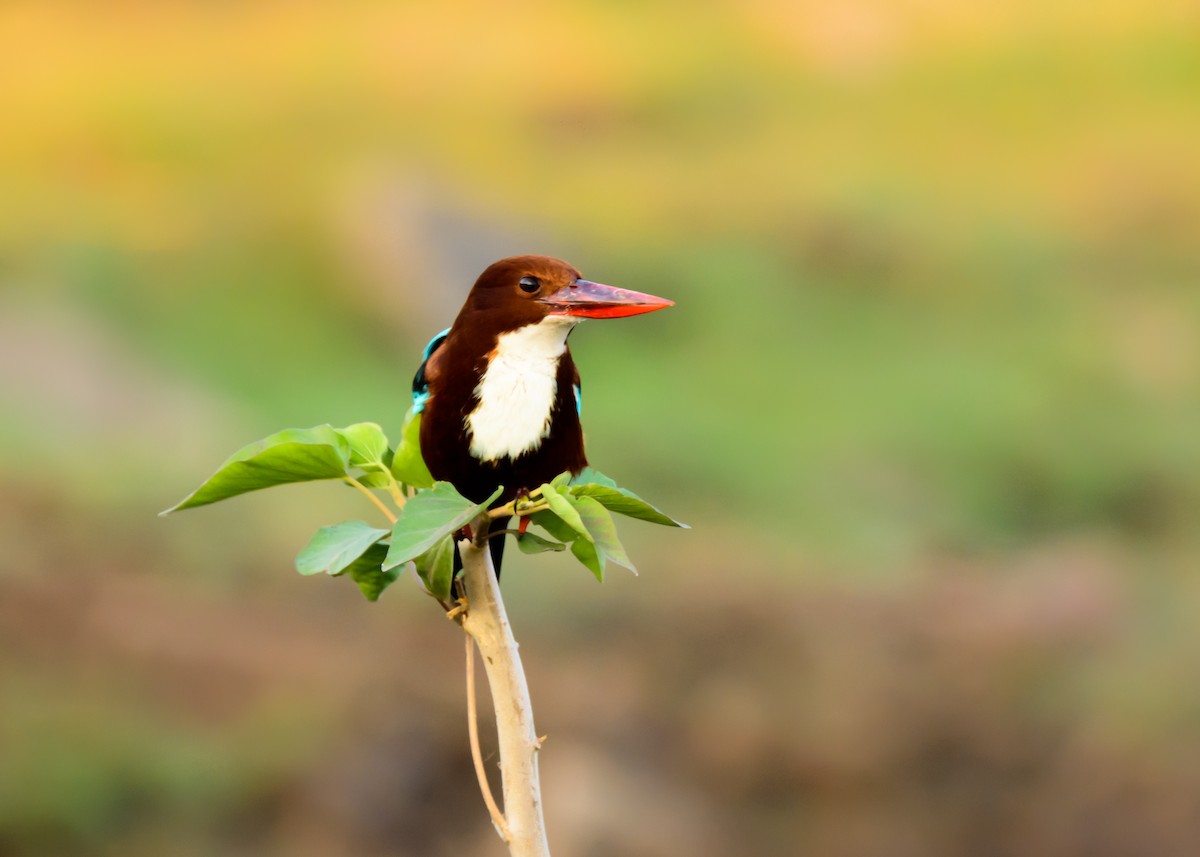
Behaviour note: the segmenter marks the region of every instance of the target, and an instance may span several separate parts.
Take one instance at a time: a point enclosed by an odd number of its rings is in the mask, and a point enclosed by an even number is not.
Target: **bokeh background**
[[[347,580],[298,578],[290,561],[315,527],[373,511],[337,484],[295,486],[164,519],[156,518],[241,444],[284,427],[374,420],[396,431],[421,346],[451,319],[475,275],[494,258],[526,251],[564,256],[594,279],[675,298],[677,308],[634,320],[585,324],[572,339],[585,381],[590,455],[596,465],[694,526],[689,532],[623,525],[640,577],[615,569],[602,587],[566,557],[510,555],[504,582],[546,742],[542,763],[551,844],[561,855],[1063,856],[1200,854],[1200,341],[1200,10],[1191,0],[953,3],[942,0],[750,0],[746,2],[105,2],[10,0],[0,14],[0,855],[40,855],[500,855],[467,756],[460,634],[407,579],[370,606]]]

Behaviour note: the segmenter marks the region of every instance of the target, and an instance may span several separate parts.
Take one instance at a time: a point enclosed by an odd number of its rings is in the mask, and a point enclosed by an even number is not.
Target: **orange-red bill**
[[[551,313],[589,318],[618,318],[651,312],[674,305],[673,301],[647,294],[583,280],[576,281],[538,300],[552,308]]]

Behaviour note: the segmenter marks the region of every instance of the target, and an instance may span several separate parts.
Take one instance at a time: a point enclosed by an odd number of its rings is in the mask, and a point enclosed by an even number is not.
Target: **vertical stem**
[[[486,543],[478,544],[464,539],[459,545],[463,566],[463,577],[469,607],[461,626],[475,641],[483,660],[492,696],[497,727],[505,820],[508,828],[507,844],[513,857],[549,857],[542,808],[537,760],[540,743],[535,732],[531,703],[517,644],[512,634]],[[487,519],[479,518],[474,525],[486,533]]]
[[[466,657],[466,678],[469,738],[472,757],[480,787],[481,793],[494,825],[504,841],[508,842],[510,838],[507,822],[496,803],[489,783],[480,748],[478,733],[477,707],[475,690],[474,641],[469,635],[464,634]]]

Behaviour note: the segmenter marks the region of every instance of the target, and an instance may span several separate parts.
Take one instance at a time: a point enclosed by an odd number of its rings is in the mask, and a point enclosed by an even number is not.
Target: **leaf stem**
[[[494,825],[506,844],[511,841],[511,836],[506,819],[496,803],[486,774],[479,743],[475,686],[474,641],[470,635],[464,634],[466,654],[466,677],[469,739],[472,757],[481,792]]]
[[[533,514],[548,509],[549,505],[545,503],[534,503],[528,506],[524,505],[517,509],[517,501],[514,500],[500,507],[488,511],[487,516],[489,520],[510,517],[514,515],[524,516]]]
[[[407,499],[401,485],[389,468],[381,461],[367,462],[359,466],[363,469],[373,473],[381,473],[386,477],[387,483],[386,487],[393,501],[398,508],[402,509]]]
[[[514,503],[510,502],[503,506],[487,511],[486,516],[489,521],[504,517],[510,517],[515,514]]]
[[[389,480],[388,485],[388,489],[393,501],[399,509],[403,509],[407,499],[400,485],[395,479],[389,471],[385,471],[388,475]]]
[[[361,491],[384,515],[392,524],[396,523],[398,518],[382,501],[360,482],[352,476],[345,476],[344,481]]]

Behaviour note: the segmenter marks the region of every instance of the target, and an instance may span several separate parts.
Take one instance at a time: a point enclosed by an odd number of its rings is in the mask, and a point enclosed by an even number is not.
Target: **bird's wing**
[[[434,336],[424,349],[422,362],[416,372],[412,381],[413,411],[418,414],[423,410],[430,396],[429,387],[430,359],[445,340],[450,329],[448,328]]]
[[[577,367],[572,363],[573,373],[573,378],[572,387],[578,416],[581,415],[582,407],[582,399],[581,378]]]

